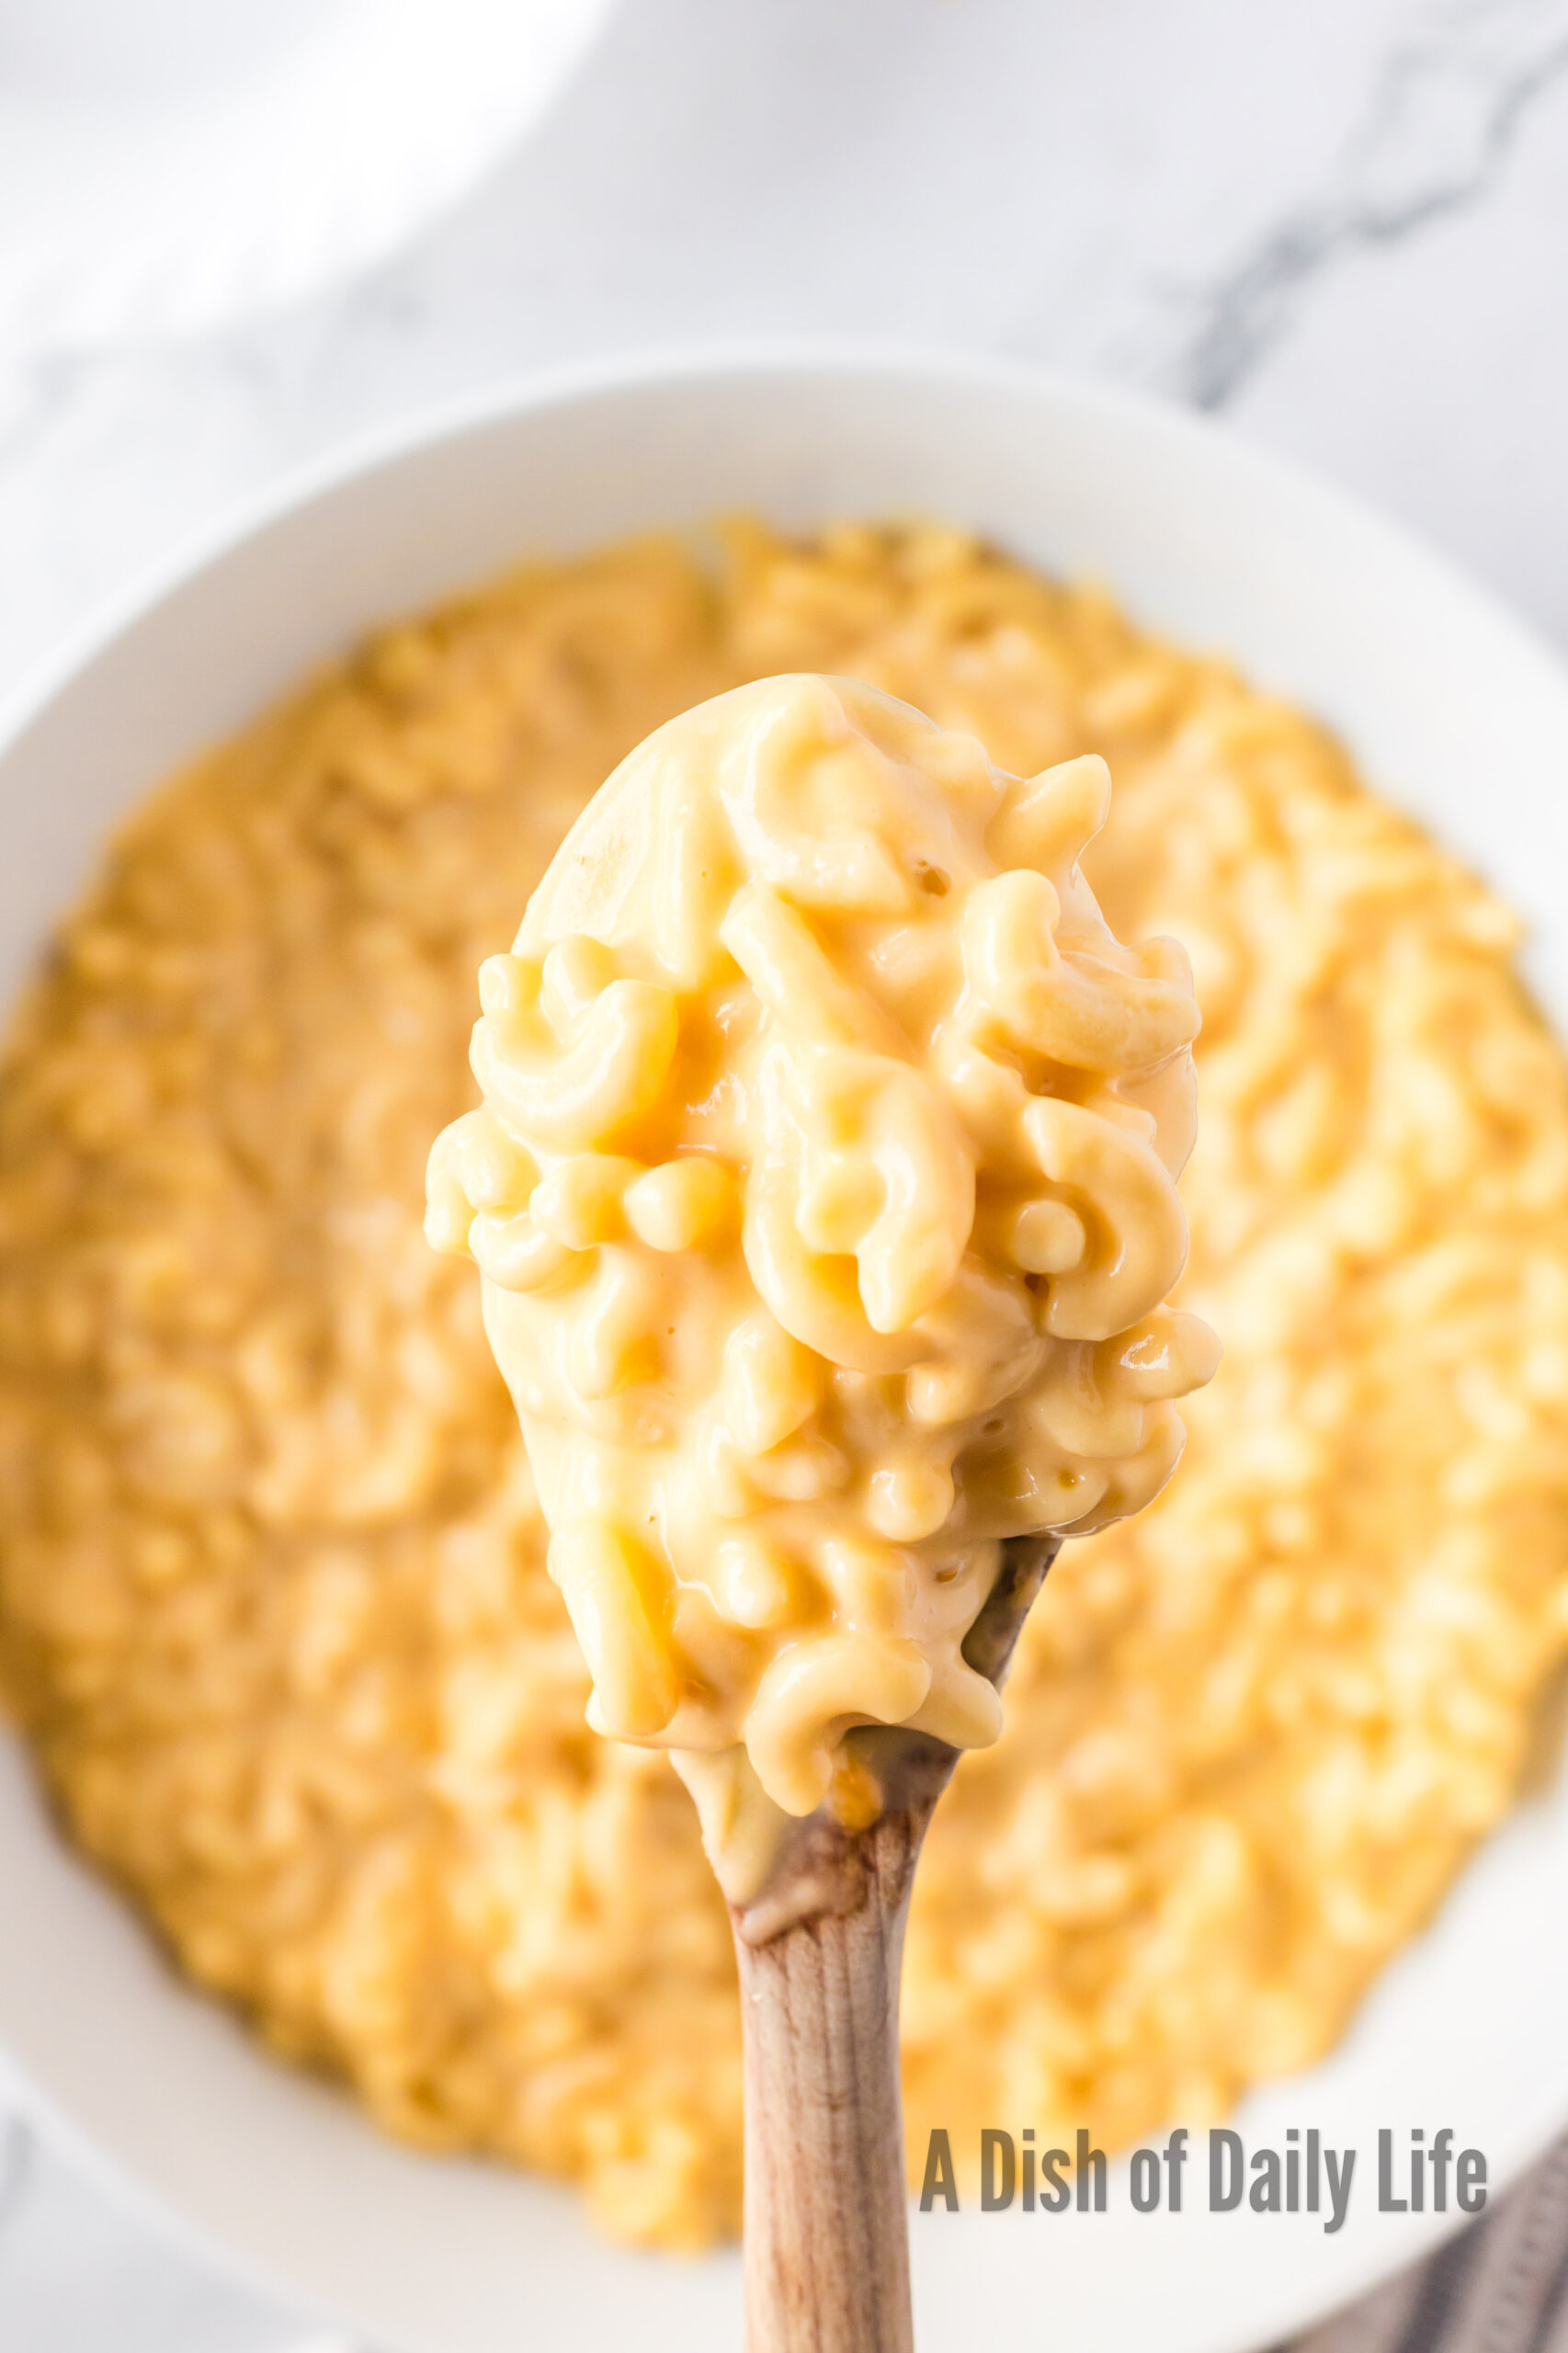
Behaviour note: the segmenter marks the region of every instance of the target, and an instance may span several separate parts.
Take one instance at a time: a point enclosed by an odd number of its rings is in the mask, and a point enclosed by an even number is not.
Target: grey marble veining
[[[630,0],[552,119],[469,202],[371,278],[205,343],[98,351],[0,350],[0,699],[127,584],[289,469],[367,427],[571,357],[707,335],[846,334],[1003,351],[1145,386],[1212,411],[1359,490],[1451,549],[1568,646],[1568,0]],[[17,2131],[0,2126],[0,2336],[11,2353],[302,2353],[301,2325],[199,2271]],[[1409,2335],[1405,2290],[1388,2307]]]
[[[1568,6],[1563,0],[1440,0],[1413,13],[1374,67],[1364,113],[1352,138],[1327,163],[1320,181],[1277,216],[1250,229],[1234,259],[1187,296],[1185,317],[1164,364],[1150,371],[1161,389],[1204,410],[1232,406],[1265,358],[1282,344],[1324,276],[1347,258],[1395,249],[1495,196],[1531,119],[1568,80]]]

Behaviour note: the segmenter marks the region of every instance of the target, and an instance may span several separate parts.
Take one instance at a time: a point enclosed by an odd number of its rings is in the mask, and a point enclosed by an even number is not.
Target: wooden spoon
[[[744,2061],[744,2276],[748,2353],[913,2353],[898,2029],[900,1965],[915,1868],[932,1813],[960,1752],[923,1733],[868,1727],[848,1738],[881,1793],[881,1809],[865,1827],[846,1830],[824,1806],[799,1825],[754,1901],[730,1907],[740,1975]],[[1062,1541],[1051,1536],[1010,1540],[996,1584],[962,1646],[967,1662],[1000,1686],[1026,1617]]]
[[[957,1545],[966,1576],[980,1574],[987,1512],[1013,1529],[1023,1512],[1007,1481],[1040,1438],[1030,1416],[1067,1365],[1051,1348],[1108,1348],[1041,1467],[1079,1518],[1132,1509],[1180,1443],[1168,1401],[1204,1379],[1209,1336],[1151,1321],[1180,1271],[1187,1233],[1172,1176],[1190,1137],[1195,1006],[1178,953],[1117,949],[1074,862],[1107,810],[1105,764],[1088,756],[1023,781],[990,770],[978,746],[853,680],[759,680],[667,723],[622,765],[571,831],[530,903],[513,953],[485,965],[472,1063],[487,1098],[431,1154],[431,1238],[473,1253],[486,1275],[485,1325],[516,1396],[553,1531],[550,1559],[590,1659],[600,1729],[667,1744],[696,1801],[733,1921],[744,2017],[746,2275],[751,2353],[907,2353],[912,2344],[897,2040],[898,1974],[914,1868],[956,1749],[898,1724],[916,1714],[961,1740],[994,1732],[980,1677],[998,1684],[1056,1541],[1017,1536],[954,1665],[967,1584],[938,1607],[888,1607],[894,1583],[949,1582],[931,1552],[984,1441],[997,1488]],[[833,1540],[843,1622],[791,1618],[794,1563]],[[773,1475],[756,1469],[825,1405],[842,1374],[836,1445],[818,1432]],[[722,1570],[730,1518],[756,1518],[758,1552]],[[1034,1093],[1025,1075],[1062,1064],[1085,1099]],[[887,1427],[889,1381],[909,1376],[910,1430]],[[685,1585],[697,1649],[667,1639]],[[846,1716],[880,1719],[851,1729],[831,1768],[823,1739]],[[824,1520],[768,1515],[839,1492]],[[891,1583],[892,1529],[915,1530]],[[770,1654],[731,1638],[769,1627]]]

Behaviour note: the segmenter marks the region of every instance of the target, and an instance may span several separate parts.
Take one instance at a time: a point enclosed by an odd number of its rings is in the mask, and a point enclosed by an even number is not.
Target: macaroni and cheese
[[[1211,1336],[1164,1304],[1187,1254],[1175,1178],[1192,1142],[1197,1007],[1179,949],[1122,949],[1106,926],[1077,862],[1108,814],[1109,778],[1092,753],[1027,781],[1000,777],[973,735],[942,730],[875,688],[805,675],[736,688],[665,724],[621,765],[567,836],[530,903],[513,952],[485,962],[472,1059],[484,1100],[438,1139],[429,1167],[430,1239],[478,1260],[492,1345],[518,1406],[551,1538],[549,1557],[593,1673],[596,1729],[686,1752],[731,1754],[745,1796],[798,1817],[865,1771],[843,1746],[850,1724],[904,1725],[960,1747],[990,1745],[1002,1728],[999,1696],[960,1650],[1012,1535],[1089,1531],[1140,1507],[1167,1479],[1183,1436],[1171,1403],[1213,1371]],[[715,1836],[715,1859],[731,1894],[765,1861],[750,1835],[744,1861]]]
[[[195,1982],[241,2008],[278,2052],[344,2077],[389,2129],[433,2147],[479,2147],[579,2184],[608,2231],[692,2246],[739,2220],[740,2072],[732,1940],[687,1794],[657,1751],[598,1739],[513,1410],[484,1339],[472,1267],[429,1252],[421,1230],[429,1139],[474,1101],[462,1067],[478,964],[500,951],[568,826],[617,762],[673,714],[745,681],[801,670],[861,677],[976,738],[1014,774],[1102,754],[1117,791],[1084,870],[1118,937],[1176,936],[1194,959],[1203,1122],[1182,1185],[1192,1249],[1176,1301],[1222,1335],[1224,1364],[1188,1403],[1181,1476],[1140,1516],[1065,1546],[1023,1631],[1000,1740],[962,1757],[916,1876],[902,2018],[911,2146],[939,2123],[971,2148],[980,2124],[1088,2125],[1105,2144],[1221,2111],[1248,2082],[1318,2055],[1529,1769],[1540,1701],[1568,1645],[1568,1079],[1511,969],[1516,926],[1480,885],[1367,790],[1320,728],[1214,661],[1153,641],[1091,586],[1058,587],[952,530],[851,524],[802,542],[738,525],[719,574],[662,540],[544,564],[374,638],[131,816],[14,1024],[0,1081],[0,1672],[71,1836],[139,1903]]]

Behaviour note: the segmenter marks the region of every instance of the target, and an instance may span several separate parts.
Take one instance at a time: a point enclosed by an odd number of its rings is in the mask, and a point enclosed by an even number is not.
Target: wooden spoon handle
[[[747,2353],[913,2353],[898,2040],[899,1975],[913,1870],[924,1821],[883,1817],[861,1841],[862,1899],[847,1911],[815,1913],[755,1946],[737,1929],[744,2055],[744,2252]]]
[[[850,1735],[883,1797],[883,1811],[865,1829],[847,1831],[825,1806],[803,1822],[757,1899],[732,1910],[741,1985],[744,2062],[744,2251],[748,2353],[913,2353],[898,2029],[900,1965],[915,1869],[932,1811],[956,1763],[956,1752],[925,1733],[866,1726]],[[993,1591],[963,1645],[968,1663],[998,1685],[1005,1677],[1024,1618],[1058,1549],[1057,1537],[1010,1541]]]

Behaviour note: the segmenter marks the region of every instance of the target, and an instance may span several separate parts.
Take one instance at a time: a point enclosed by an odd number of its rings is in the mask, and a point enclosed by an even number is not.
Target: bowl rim
[[[1082,411],[1122,417],[1142,430],[1205,452],[1223,448],[1227,465],[1245,471],[1398,557],[1442,574],[1447,590],[1469,602],[1477,620],[1504,631],[1568,689],[1568,655],[1494,586],[1423,533],[1290,457],[1254,442],[1228,421],[1144,389],[1115,384],[1080,371],[945,344],[876,337],[760,335],[648,342],[520,372],[343,435],[266,482],[222,502],[210,518],[179,533],[165,551],[133,568],[123,582],[90,600],[85,615],[29,662],[0,699],[0,758],[99,655],[165,601],[252,539],[329,494],[443,443],[527,415],[624,392],[754,378],[861,377],[893,382],[905,379],[1037,396]]]

